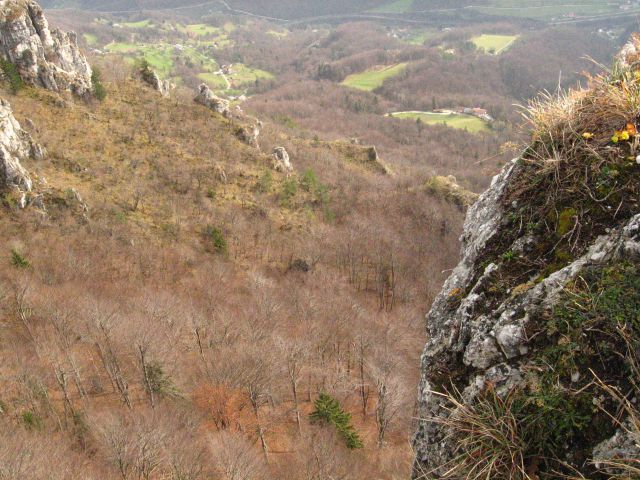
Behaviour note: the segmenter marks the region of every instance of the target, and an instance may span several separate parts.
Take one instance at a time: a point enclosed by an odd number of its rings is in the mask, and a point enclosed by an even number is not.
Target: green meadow
[[[413,6],[414,0],[395,0],[395,1],[385,4],[370,11],[376,13],[405,13],[410,11],[412,6]]]
[[[402,73],[407,68],[407,63],[401,63],[390,66],[375,67],[360,73],[353,74],[348,76],[343,80],[342,84],[349,87],[367,91],[372,91],[382,86],[386,80]]]
[[[484,34],[477,37],[472,38],[472,42],[479,48],[488,53],[499,54],[506,50],[517,40],[518,36],[508,35],[500,35]]]
[[[465,130],[473,133],[484,132],[489,130],[487,123],[481,119],[470,115],[460,114],[446,114],[427,112],[398,112],[390,114],[394,118],[416,120],[420,119],[423,123],[431,125],[442,125],[454,128]]]

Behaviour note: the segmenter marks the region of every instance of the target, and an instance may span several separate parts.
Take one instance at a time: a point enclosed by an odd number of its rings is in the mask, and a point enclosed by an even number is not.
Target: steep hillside
[[[419,426],[413,442],[417,451],[414,478],[481,478],[504,479],[569,478],[637,478],[640,466],[640,415],[636,404],[639,393],[640,303],[640,159],[638,130],[640,89],[640,39],[636,36],[617,60],[612,71],[591,79],[589,87],[532,103],[529,113],[533,133],[531,142],[519,158],[507,165],[467,214],[462,241],[461,260],[445,284],[427,318],[428,339],[422,359],[422,379],[419,391]]]
[[[408,442],[421,339],[415,333],[419,312],[428,308],[455,252],[462,208],[446,201],[447,193],[424,187],[424,179],[396,169],[394,157],[379,157],[375,148],[348,138],[323,139],[308,131],[287,132],[269,121],[261,122],[214,98],[186,88],[160,93],[151,72],[107,58],[96,61],[92,99],[44,88],[37,82],[11,83],[7,77],[1,84],[0,181],[0,477],[15,479],[224,479],[393,478],[409,476],[412,457]]]

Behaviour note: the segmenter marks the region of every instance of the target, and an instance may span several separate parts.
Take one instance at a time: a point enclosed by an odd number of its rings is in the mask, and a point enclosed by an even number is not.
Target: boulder
[[[151,68],[147,66],[140,71],[141,79],[164,97],[168,97],[170,92],[171,86],[169,80],[161,80],[156,71]]]
[[[212,90],[204,83],[200,85],[198,94],[194,99],[195,102],[205,106],[216,112],[225,116],[230,116],[229,105],[229,101],[216,96]]]
[[[275,170],[281,172],[289,174],[293,172],[293,167],[290,161],[290,158],[288,153],[284,147],[275,147],[272,154],[272,165]]]
[[[86,59],[78,48],[76,34],[72,32],[64,32],[58,29],[50,30],[42,9],[34,0],[0,0],[0,56],[4,61],[12,63],[24,82],[54,91],[70,91],[81,96],[91,93],[92,88],[91,69]]]
[[[246,126],[242,126],[237,128],[235,133],[237,138],[244,143],[255,148],[259,148],[258,138],[260,134],[263,125],[261,121],[257,120],[253,124]]]

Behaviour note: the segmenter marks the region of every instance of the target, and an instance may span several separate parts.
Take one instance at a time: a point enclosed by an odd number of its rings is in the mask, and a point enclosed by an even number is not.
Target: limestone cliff
[[[0,56],[15,66],[19,74],[26,83],[42,87],[54,91],[70,91],[78,95],[90,94],[92,88],[91,75],[91,68],[78,47],[75,33],[67,33],[57,29],[50,30],[42,9],[36,2],[29,0],[0,0]]]
[[[640,459],[640,422],[635,402],[639,394],[640,306],[640,138],[638,132],[640,88],[637,63],[621,61],[616,72],[593,80],[590,87],[557,99],[533,104],[530,113],[533,132],[531,144],[520,157],[506,166],[466,215],[460,259],[426,317],[427,342],[422,358],[417,431],[415,435],[415,478],[483,478],[516,479],[552,478],[576,474],[623,478]]]
[[[32,181],[29,175],[20,162],[23,158],[32,158],[41,159],[45,153],[43,149],[33,141],[30,135],[22,129],[13,114],[9,103],[4,100],[0,99],[0,190],[7,190],[16,192],[19,205],[23,207],[26,201],[26,193],[32,189]]]

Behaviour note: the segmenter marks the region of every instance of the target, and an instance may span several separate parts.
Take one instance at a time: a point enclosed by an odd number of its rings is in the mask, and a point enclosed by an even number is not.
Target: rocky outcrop
[[[387,175],[392,173],[391,169],[382,161],[375,146],[360,145],[360,143],[356,138],[349,141],[338,141],[325,143],[330,149],[335,151],[346,160],[353,164],[357,164],[373,172]],[[318,142],[313,142],[317,144]]]
[[[67,33],[58,29],[50,30],[42,9],[36,2],[29,0],[0,0],[0,57],[14,65],[24,82],[54,91],[71,91],[78,95],[86,95],[92,91],[91,68],[78,47],[75,33]]]
[[[640,61],[640,34],[635,33],[627,43],[623,47],[615,59],[620,63],[620,65],[626,68],[631,68]]]
[[[164,97],[168,97],[170,92],[171,86],[169,80],[161,80],[156,71],[151,68],[147,66],[140,71],[140,76],[144,82],[148,84],[152,88],[156,91],[160,93]]]
[[[246,144],[255,148],[259,148],[258,138],[262,129],[263,125],[260,120],[255,120],[255,122],[250,125],[238,127],[235,132],[236,137],[241,141]]]
[[[198,93],[194,100],[196,102],[216,112],[225,116],[230,116],[229,101],[216,96],[212,90],[204,83],[200,85]]]
[[[463,188],[457,183],[457,179],[453,176],[449,175],[450,176],[434,176],[429,178],[425,183],[425,187],[428,192],[438,197],[451,202],[460,207],[466,208],[478,199],[478,195],[470,191]]]
[[[9,103],[4,100],[0,100],[0,189],[13,191],[17,194],[19,205],[24,208],[26,201],[26,193],[32,190],[32,181],[28,173],[21,164],[21,160],[27,158],[42,159],[46,153],[42,147],[34,142],[29,134],[22,129],[13,114]]]
[[[567,118],[556,117],[548,132],[538,130],[523,156],[511,162],[493,180],[489,189],[468,210],[461,239],[461,258],[435,300],[426,320],[427,342],[421,360],[417,430],[414,437],[415,478],[468,478],[471,470],[490,469],[485,478],[559,478],[550,472],[582,473],[589,479],[600,465],[620,464],[637,457],[640,428],[637,406],[627,399],[638,398],[640,331],[637,314],[640,303],[640,206],[637,200],[640,168],[629,154],[634,144],[611,140],[612,128],[625,128],[627,139],[637,135],[634,111],[624,112],[620,123],[618,110],[608,115],[602,105],[610,105],[610,79],[604,78],[591,89],[574,92],[567,97]],[[640,99],[640,80],[623,72],[618,87]],[[514,477],[505,476],[508,467],[520,472]],[[548,151],[563,152],[558,158],[548,158]],[[505,443],[491,443],[498,437],[504,432]],[[606,160],[594,165],[591,154]],[[482,425],[492,432],[483,437]],[[490,468],[503,468],[492,476]]]
[[[287,151],[284,147],[275,147],[272,154],[272,167],[277,171],[289,174],[293,172],[293,167],[290,161],[289,155]]]

